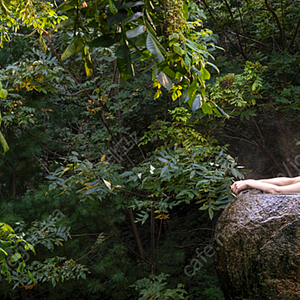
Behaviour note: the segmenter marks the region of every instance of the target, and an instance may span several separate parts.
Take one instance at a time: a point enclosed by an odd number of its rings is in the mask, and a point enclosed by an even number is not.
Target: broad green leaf
[[[0,98],[5,99],[6,98],[8,93],[7,90],[3,89],[0,89]]]
[[[126,81],[126,80],[130,78],[134,75],[132,63],[131,58],[131,54],[129,49],[127,45],[125,43],[118,47],[118,48],[116,51],[117,61],[117,65],[121,75],[122,80]]]
[[[191,49],[202,55],[206,54],[207,53],[203,50],[199,49],[195,43],[187,39],[186,40],[186,45]]]
[[[122,10],[121,9],[129,8],[141,5],[142,5],[146,4],[142,1],[138,1],[134,2],[129,2],[119,7],[121,8],[118,9]]]
[[[212,114],[212,112],[213,112],[211,107],[207,102],[203,102],[201,107],[204,114]]]
[[[118,11],[113,1],[111,0],[109,0],[109,8],[110,10],[114,15],[118,13]]]
[[[158,74],[158,70],[157,67],[154,71],[155,75],[157,79],[160,83],[160,84],[166,88],[166,89],[171,90],[173,86],[172,82],[168,76],[162,71]]]
[[[193,112],[200,108],[202,105],[202,99],[201,95],[198,94],[195,98],[192,105],[192,110]]]
[[[122,22],[123,26],[130,22],[134,21],[141,17],[143,14],[140,12],[136,12],[138,13],[135,13],[129,16],[122,20]]]
[[[28,275],[30,279],[31,279],[34,284],[35,282],[35,280],[31,272],[28,270]]]
[[[26,243],[24,247],[24,248],[26,251],[30,249],[31,251],[35,253],[35,250],[33,246],[27,242]]]
[[[111,14],[113,13],[108,14],[107,19],[107,23],[109,29],[112,25],[117,24],[123,22],[124,22],[124,20],[128,17],[126,11],[123,10],[121,11],[116,14]]]
[[[5,232],[9,232],[14,233],[14,232],[13,228],[9,225],[4,223],[0,223],[0,229],[4,231]]]
[[[176,75],[175,72],[168,67],[165,67],[163,70],[164,73],[169,76],[173,78],[175,78]]]
[[[9,262],[10,263],[14,263],[15,262],[21,258],[21,254],[17,252],[17,253],[14,254],[10,257]]]
[[[90,64],[87,62],[84,63],[86,74],[87,77],[91,76],[93,73],[93,71],[91,67],[90,69]]]
[[[148,33],[150,33],[156,44],[162,53],[166,55],[168,54],[167,52],[164,48],[159,42],[156,38],[156,34],[157,35],[155,31],[149,22],[145,19],[144,18],[144,23],[146,26]]]
[[[6,261],[5,261],[2,263],[1,272],[3,274],[5,273],[8,272],[8,266]]]
[[[185,2],[184,1],[183,8],[183,15],[186,20],[187,20],[189,15],[188,8],[189,10],[189,5]]]
[[[179,45],[174,44],[173,47],[173,48],[175,52],[176,53],[181,56],[185,54],[184,50],[182,49],[181,48]]]
[[[146,27],[144,25],[140,25],[142,26],[137,27],[126,32],[126,35],[127,39],[130,39],[140,35],[145,32]]]
[[[102,189],[98,186],[95,186],[89,189],[85,192],[85,195],[91,194],[99,190],[100,190]]]
[[[153,60],[157,63],[160,63],[164,61],[164,57],[160,51],[153,37],[149,31],[147,37],[146,42],[146,46],[149,51],[152,55],[153,56]]]
[[[80,38],[82,37],[78,35],[74,38],[73,38],[71,42],[68,46],[64,53],[62,54],[61,59],[64,60],[73,55],[74,54],[78,53],[82,48],[84,43],[82,38]]]
[[[156,32],[155,31],[151,25],[147,20],[144,20],[145,24],[145,25],[147,29],[152,35],[152,36],[156,36]]]
[[[197,86],[197,81],[195,78],[191,85],[188,88],[189,106],[190,105],[191,107],[194,100],[195,96],[195,94],[197,90],[198,84]]]
[[[59,6],[57,9],[60,11],[67,11],[73,9],[77,6],[78,1],[76,0],[66,0],[68,1],[65,1],[60,5]]]
[[[91,47],[109,47],[116,43],[120,41],[122,37],[122,34],[120,33],[116,33],[114,37],[110,37],[112,36],[110,34],[106,34],[101,36],[94,40],[87,44]]]
[[[210,74],[205,68],[201,68],[201,76],[203,80],[207,80],[210,79]]]
[[[184,60],[184,64],[188,72],[190,71],[192,65],[192,61],[188,55],[185,55]]]
[[[5,154],[9,149],[9,147],[1,131],[0,134],[0,143],[3,149],[4,153]]]

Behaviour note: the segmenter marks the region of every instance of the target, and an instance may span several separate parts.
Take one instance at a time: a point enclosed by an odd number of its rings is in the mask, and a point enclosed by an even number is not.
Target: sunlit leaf
[[[111,0],[109,0],[109,7],[110,11],[114,14],[116,14],[118,11],[113,1]]]
[[[3,149],[4,153],[6,153],[9,149],[9,147],[1,131],[0,134],[0,143]]]
[[[126,35],[127,39],[130,39],[140,35],[145,32],[146,27],[143,25],[140,26],[126,32]]]
[[[0,98],[5,99],[6,98],[8,93],[7,90],[3,89],[0,89]]]
[[[140,12],[136,12],[138,13],[135,13],[129,16],[122,20],[122,24],[125,25],[130,22],[134,21],[141,17],[143,14]]]
[[[192,110],[193,112],[200,108],[202,105],[202,99],[201,95],[198,94],[195,98],[192,105]]]
[[[164,57],[158,47],[155,41],[150,32],[149,31],[147,36],[146,43],[147,48],[152,55],[155,62],[160,63],[164,61]]]
[[[158,74],[156,73],[158,73],[158,69],[156,67],[155,71],[155,75],[157,79],[160,83],[160,84],[166,88],[166,89],[171,90],[173,86],[172,82],[168,76],[162,71]]]
[[[108,181],[104,179],[103,180],[103,181],[107,187],[111,190],[111,183]]]

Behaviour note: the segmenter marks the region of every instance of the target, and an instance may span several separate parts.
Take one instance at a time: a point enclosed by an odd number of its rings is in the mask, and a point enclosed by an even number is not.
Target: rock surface
[[[279,195],[246,193],[237,197],[230,202],[220,217],[217,223],[214,243],[217,272],[226,300],[239,299],[248,300],[257,299],[261,300],[268,299],[274,300],[279,299],[296,300],[300,299],[300,194]]]

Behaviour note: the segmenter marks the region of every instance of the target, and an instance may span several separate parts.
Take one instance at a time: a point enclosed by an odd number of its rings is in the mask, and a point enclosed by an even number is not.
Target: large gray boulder
[[[300,300],[300,194],[277,195],[244,193],[232,200],[223,212],[217,223],[214,243],[217,272],[226,300],[237,299],[251,300],[256,299],[262,300],[267,299],[275,299]]]

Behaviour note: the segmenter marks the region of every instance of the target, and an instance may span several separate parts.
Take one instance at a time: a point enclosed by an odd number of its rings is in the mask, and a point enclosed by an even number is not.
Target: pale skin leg
[[[293,194],[300,193],[300,176],[292,178],[281,177],[269,179],[255,180],[251,179],[238,181],[233,184],[231,188],[233,192],[237,195],[242,191],[246,189],[252,188],[261,190],[268,193],[275,194],[281,193],[286,194],[291,193]]]

